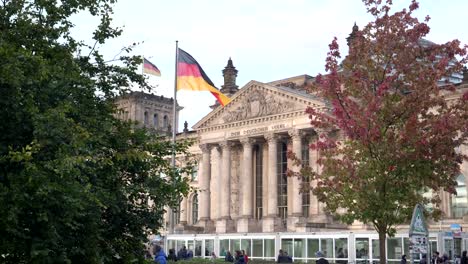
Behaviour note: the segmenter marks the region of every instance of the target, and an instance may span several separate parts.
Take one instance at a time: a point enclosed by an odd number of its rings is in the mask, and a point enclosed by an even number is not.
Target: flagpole
[[[177,120],[176,116],[177,110],[176,112],[177,102],[177,84],[178,62],[178,40],[176,40],[176,52],[175,67],[174,88],[173,112],[172,133],[172,143],[173,147],[172,154],[172,167],[175,175],[175,157],[176,153],[175,152],[176,134],[177,130],[176,129]],[[175,215],[174,208],[172,208],[170,215],[170,222],[169,233],[172,234],[174,233],[175,219]],[[175,180],[174,178],[173,181]]]

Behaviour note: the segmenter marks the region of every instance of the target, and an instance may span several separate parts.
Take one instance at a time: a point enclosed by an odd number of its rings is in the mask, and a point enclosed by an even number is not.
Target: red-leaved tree
[[[311,125],[319,131],[325,131],[311,147],[319,150],[320,156],[318,162],[321,166],[321,173],[311,173],[310,169],[303,169],[301,177],[308,174],[316,185],[312,188],[319,201],[325,203],[326,209],[348,225],[356,220],[372,225],[379,234],[380,248],[380,263],[386,263],[385,240],[387,235],[392,236],[395,232],[395,225],[409,222],[415,203],[432,204],[432,209],[427,212],[436,218],[440,216],[438,193],[443,190],[454,194],[455,178],[460,173],[459,165],[466,156],[456,150],[468,140],[468,92],[449,82],[450,77],[460,73],[466,60],[466,47],[461,47],[460,41],[454,40],[440,45],[424,40],[429,31],[428,16],[423,23],[414,17],[414,12],[418,7],[418,2],[412,1],[408,8],[398,12],[391,11],[391,0],[363,0],[368,11],[376,19],[354,34],[350,42],[349,54],[341,61],[339,49],[336,38],[331,42],[326,62],[326,75],[316,77],[317,85],[313,91],[330,103],[328,110],[306,109],[311,119]],[[423,194],[433,193],[430,198]]]

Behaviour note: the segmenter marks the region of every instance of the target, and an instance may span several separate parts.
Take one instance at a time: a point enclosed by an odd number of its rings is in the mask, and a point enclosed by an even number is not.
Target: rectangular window
[[[283,225],[286,226],[287,212],[288,209],[287,204],[288,197],[287,196],[287,160],[288,162],[287,155],[287,142],[279,142],[278,160],[277,169],[278,177],[277,181],[278,187],[277,186],[278,196],[278,207],[279,215],[283,222]]]
[[[301,258],[305,257],[305,239],[294,239],[294,257],[297,258]]]
[[[379,241],[378,239],[372,239],[372,257],[374,260],[378,260],[380,258],[380,254]]]
[[[273,239],[265,239],[264,242],[264,257],[267,258],[274,258],[275,256],[275,240]]]
[[[324,254],[326,258],[333,258],[333,239],[331,238],[326,238],[324,239],[320,239],[321,245],[321,250],[323,254]]]
[[[348,239],[346,238],[339,238],[335,239],[335,258],[340,259],[347,259],[348,257]]]
[[[263,206],[262,208],[263,200],[263,184],[262,180],[263,176],[263,149],[261,145],[255,145],[254,150],[255,160],[254,158],[255,166],[255,218],[258,219],[262,219],[263,211]]]
[[[292,256],[293,252],[293,239],[282,239],[281,242],[281,249],[283,250],[284,254],[286,254],[290,256]]]
[[[229,249],[229,239],[220,239],[220,254],[218,255],[222,256],[226,256],[226,253]],[[232,255],[232,252],[231,253]]]
[[[301,147],[302,147],[301,152],[302,167],[310,166],[309,165],[309,148],[308,139],[303,137]],[[308,217],[309,216],[310,200],[310,191],[308,191],[302,193],[302,213],[304,217]],[[308,177],[302,177],[302,180],[303,184],[308,185],[310,184],[310,178]]]
[[[356,238],[355,243],[356,255],[356,259],[368,259],[369,257],[369,239],[367,238]]]
[[[251,256],[251,239],[241,239],[241,248],[239,249],[244,250],[245,250],[246,254],[249,256]]]
[[[403,254],[402,238],[387,238],[387,258],[390,259],[396,260],[400,260]]]
[[[209,239],[205,240],[205,254],[203,255],[207,256],[211,256],[211,253],[214,252],[214,240],[212,239]]]
[[[235,252],[237,250],[241,250],[240,241],[239,239],[232,239],[231,242],[231,252]]]
[[[253,246],[252,247],[252,257],[263,257],[263,240],[261,239],[253,239],[252,242]]]
[[[307,257],[310,258],[315,258],[315,253],[320,250],[319,243],[319,239],[308,239],[307,242]]]
[[[194,250],[195,256],[201,257],[199,256],[202,256],[202,241],[200,240],[196,240],[195,243],[195,252]]]
[[[191,174],[191,181],[197,181],[198,179],[198,164],[195,164],[193,170]]]
[[[169,249],[176,249],[176,240],[168,240],[168,243],[167,244]]]
[[[188,250],[192,250],[192,252],[196,252],[195,251],[194,241],[192,240],[188,240],[187,243],[187,248]]]

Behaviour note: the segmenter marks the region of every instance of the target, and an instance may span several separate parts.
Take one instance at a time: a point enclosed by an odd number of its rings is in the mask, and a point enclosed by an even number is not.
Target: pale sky
[[[123,36],[100,47],[107,59],[114,57],[122,47],[135,42],[145,42],[136,47],[132,54],[145,56],[160,69],[162,77],[149,77],[149,83],[159,86],[152,93],[169,97],[173,97],[174,84],[175,40],[179,40],[179,46],[193,56],[218,88],[223,84],[222,72],[230,56],[238,72],[237,83],[241,89],[250,80],[266,82],[304,74],[314,75],[324,72],[325,57],[330,43],[334,36],[338,38],[342,55],[347,53],[346,37],[350,34],[354,21],[361,27],[373,19],[366,12],[362,1],[358,0],[214,0],[119,0],[115,7],[114,26],[124,26]],[[420,8],[416,14],[422,20],[428,14],[431,18],[429,25],[431,29],[427,39],[437,43],[442,43],[457,38],[464,44],[468,44],[468,0],[420,0]],[[178,103],[185,108],[180,113],[179,132],[183,127],[183,122],[188,120],[189,128],[211,111],[210,107],[216,100],[209,92],[180,91],[177,95]],[[89,40],[93,29],[97,21],[81,14],[74,20],[76,25],[74,32],[78,39]],[[395,0],[394,10],[398,10],[409,5],[410,0]]]

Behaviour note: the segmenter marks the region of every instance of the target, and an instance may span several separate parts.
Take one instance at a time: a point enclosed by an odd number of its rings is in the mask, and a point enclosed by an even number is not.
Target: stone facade
[[[173,99],[142,92],[136,92],[134,91],[117,98],[116,105],[119,110],[118,114],[121,119],[137,121],[140,127],[144,126],[145,127],[156,133],[167,134],[172,134],[173,114]],[[179,111],[183,108],[177,105],[176,118],[176,126],[178,123]]]
[[[231,97],[232,101],[224,107],[217,107],[193,126],[193,131],[180,134],[179,137],[191,137],[197,141],[190,151],[198,158],[198,178],[191,183],[199,190],[197,219],[193,219],[192,203],[191,199],[184,199],[181,208],[186,208],[176,232],[181,233],[203,233],[207,234],[244,233],[302,232],[340,230],[371,230],[370,227],[357,222],[350,226],[343,225],[324,212],[324,205],[310,192],[306,198],[299,192],[301,179],[284,176],[285,168],[299,170],[285,156],[285,152],[290,151],[309,160],[309,165],[316,170],[321,169],[317,163],[318,153],[305,146],[314,142],[320,132],[310,126],[309,118],[305,111],[306,107],[325,108],[325,102],[312,94],[307,93],[304,88],[314,79],[306,74],[269,83],[249,82]],[[443,202],[442,206],[445,216],[444,223],[465,223],[462,217],[468,210],[468,196],[456,197],[447,193],[441,193]],[[461,215],[453,213],[455,200],[459,201],[463,199]],[[464,162],[461,167],[461,175],[468,176],[468,163]],[[468,90],[468,84],[458,85],[460,91]],[[468,183],[465,176],[463,188],[466,195]],[[433,223],[431,228],[440,228],[441,223]],[[458,150],[468,154],[466,146]]]

